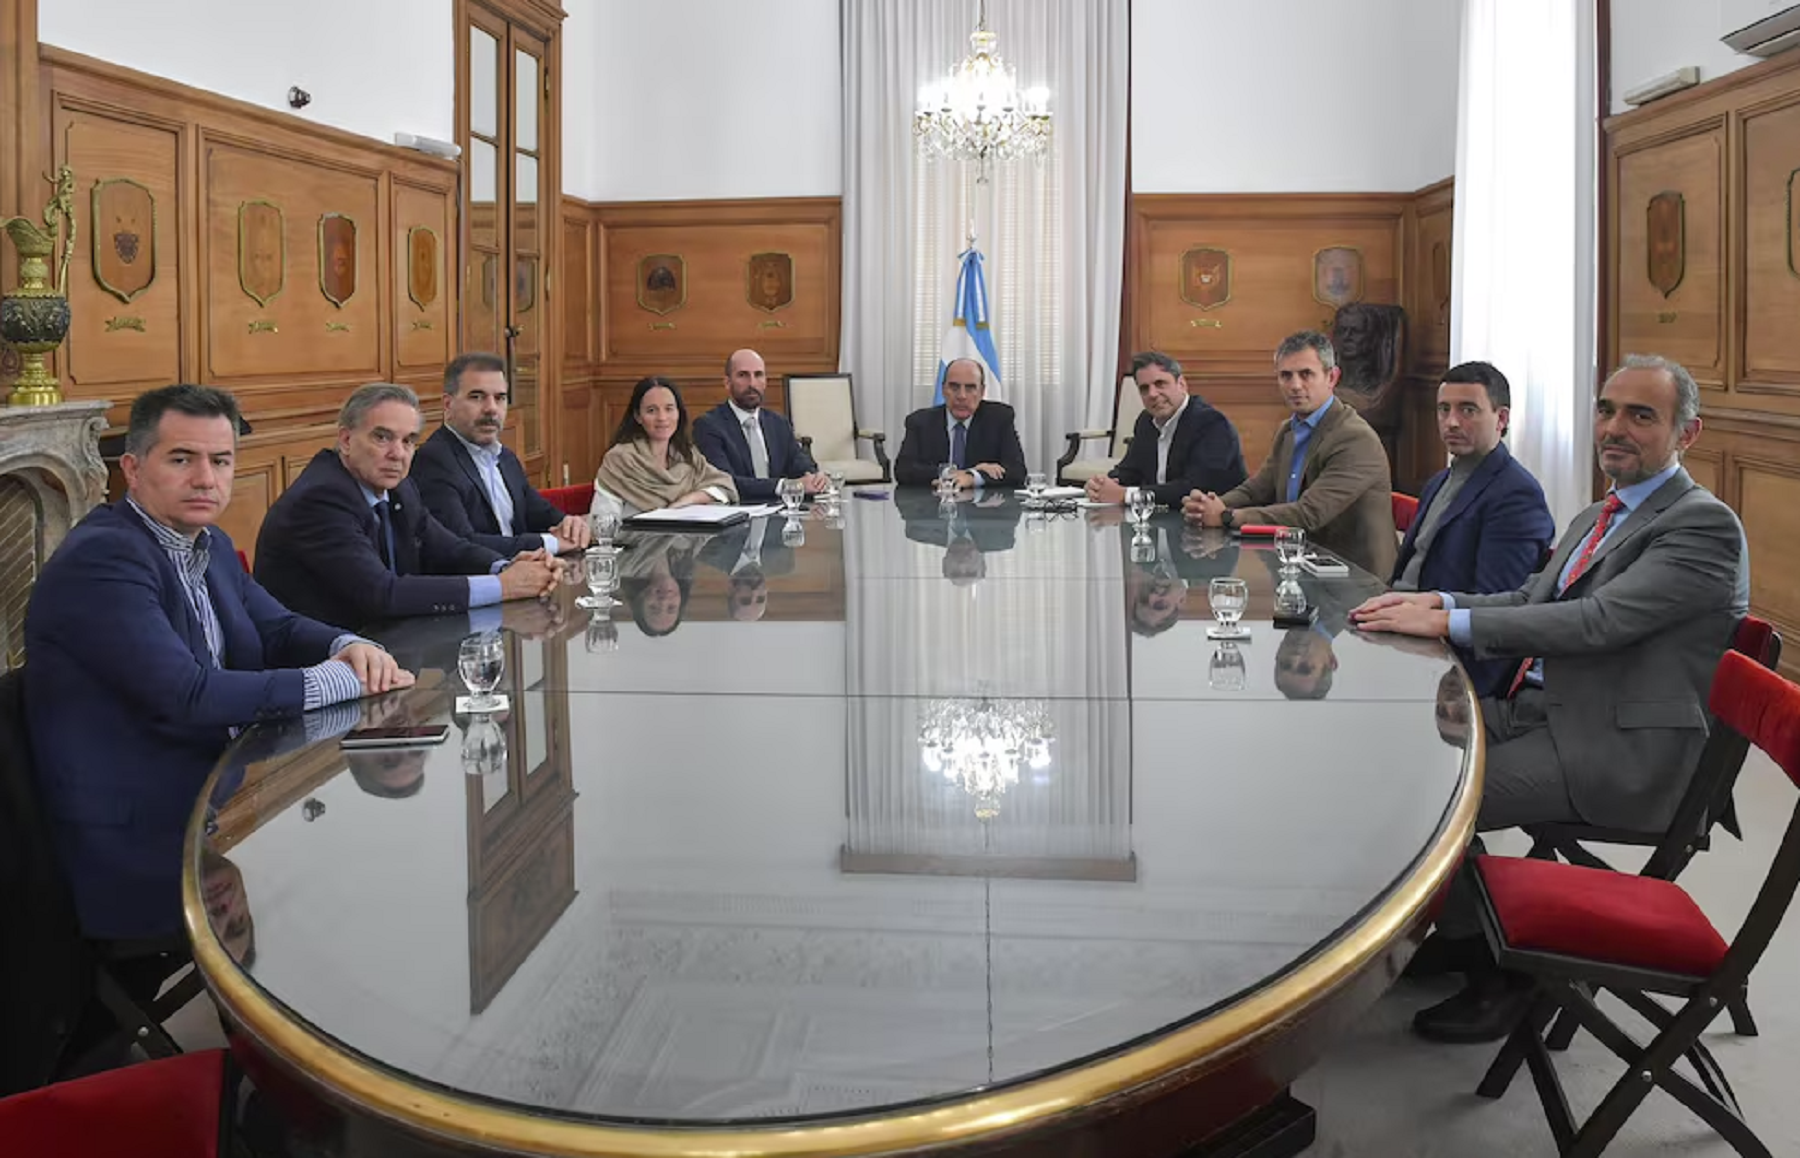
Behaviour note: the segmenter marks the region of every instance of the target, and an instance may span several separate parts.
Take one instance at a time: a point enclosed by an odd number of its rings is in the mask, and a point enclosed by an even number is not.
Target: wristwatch
[[[1232,509],[1227,508],[1221,512],[1221,527],[1227,530],[1234,529],[1235,521],[1235,515]]]

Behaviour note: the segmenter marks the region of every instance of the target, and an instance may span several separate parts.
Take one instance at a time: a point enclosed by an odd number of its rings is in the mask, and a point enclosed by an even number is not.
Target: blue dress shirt
[[[1294,436],[1294,448],[1287,489],[1286,502],[1297,502],[1300,494],[1302,474],[1311,440],[1320,421],[1335,402],[1335,395],[1331,395],[1325,402],[1309,415],[1303,418],[1297,417],[1291,419]]]

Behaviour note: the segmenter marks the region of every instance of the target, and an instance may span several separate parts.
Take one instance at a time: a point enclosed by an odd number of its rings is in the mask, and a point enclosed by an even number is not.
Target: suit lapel
[[[1510,460],[1510,454],[1503,444],[1498,444],[1476,470],[1462,488],[1454,497],[1439,522],[1440,527],[1463,514],[1498,476]]]
[[[1583,577],[1594,573],[1605,558],[1621,545],[1655,520],[1665,510],[1685,495],[1695,485],[1684,469],[1678,469],[1674,475],[1628,515],[1620,527],[1601,544],[1591,559]]]
[[[488,512],[496,533],[507,533],[507,529],[502,527],[485,484],[471,454],[458,438],[445,427],[439,433],[449,441],[451,451],[465,474],[474,485],[479,498]]]

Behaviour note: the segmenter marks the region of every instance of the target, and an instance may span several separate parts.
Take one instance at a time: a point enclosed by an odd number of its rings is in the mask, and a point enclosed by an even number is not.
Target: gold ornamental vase
[[[19,256],[19,284],[13,291],[0,296],[0,336],[21,354],[22,371],[6,403],[10,406],[54,405],[63,401],[58,381],[46,367],[46,356],[60,346],[69,331],[71,316],[66,293],[67,275],[76,229],[73,213],[73,173],[65,164],[54,180],[55,194],[45,208],[41,226],[25,216],[0,221]],[[51,264],[56,258],[59,226],[63,227],[64,244],[56,282],[50,282]]]

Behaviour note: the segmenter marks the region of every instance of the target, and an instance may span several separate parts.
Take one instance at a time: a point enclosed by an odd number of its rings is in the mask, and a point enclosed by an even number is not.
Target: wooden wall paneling
[[[392,179],[390,263],[394,364],[399,369],[437,372],[456,355],[454,302],[456,233],[454,204],[447,190],[396,178]]]
[[[1617,251],[1614,286],[1619,320],[1618,338],[1623,353],[1658,353],[1681,362],[1704,388],[1725,390],[1727,350],[1725,251],[1726,157],[1724,118],[1710,118],[1617,150]],[[1650,220],[1653,198],[1678,195],[1685,224],[1685,255],[1678,279],[1660,288],[1652,282]]]
[[[597,206],[600,334],[598,367],[618,375],[713,373],[733,349],[751,346],[764,354],[771,378],[784,373],[834,370],[837,364],[841,291],[841,201],[837,198],[791,198],[767,200],[606,204]],[[655,253],[679,255],[686,302],[661,314],[639,304],[639,261]],[[792,258],[791,301],[769,311],[750,303],[750,258],[759,253],[783,253]]]
[[[1449,367],[1453,253],[1454,183],[1452,178],[1418,191],[1407,213],[1407,270],[1405,304],[1408,315],[1408,361],[1413,374],[1434,379]]]
[[[55,93],[51,113],[56,160],[76,173],[78,245],[70,263],[69,297],[72,319],[64,369],[73,393],[128,399],[143,390],[187,379],[190,364],[184,357],[183,223],[192,211],[180,163],[186,147],[186,125],[139,110],[110,108],[64,93]]]
[[[40,131],[37,0],[0,0],[0,219],[21,215],[38,216],[50,190],[42,181],[45,134]],[[0,245],[0,286],[15,286],[17,257],[10,244]],[[0,345],[0,393],[4,393],[16,375],[16,354]]]
[[[550,476],[553,483],[563,484],[591,480],[599,462],[594,452],[592,409],[593,358],[596,347],[595,300],[595,240],[592,207],[578,199],[562,198],[559,290],[561,297],[562,374],[556,427],[557,445]]]
[[[1800,587],[1792,579],[1800,565],[1800,464],[1791,452],[1797,448],[1790,444],[1782,448],[1791,453],[1781,458],[1768,453],[1767,446],[1759,452],[1736,452],[1731,457],[1739,511],[1752,546],[1751,601],[1753,608],[1773,621],[1789,639],[1800,633]]]
[[[1742,200],[1732,206],[1740,235],[1733,249],[1737,274],[1734,287],[1743,304],[1737,334],[1740,357],[1732,389],[1745,394],[1769,394],[1800,401],[1800,84],[1753,107],[1738,111],[1736,139],[1741,145],[1734,168]]]

